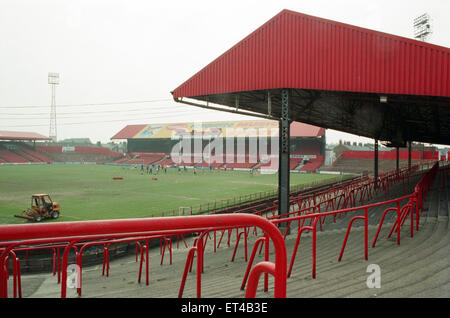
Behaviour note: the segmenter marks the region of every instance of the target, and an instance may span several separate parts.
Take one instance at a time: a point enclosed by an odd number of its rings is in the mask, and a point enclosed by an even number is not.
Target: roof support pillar
[[[278,211],[279,215],[285,214],[289,212],[290,180],[290,123],[289,119],[290,115],[290,91],[287,89],[281,89],[281,115],[279,121],[279,154],[278,183],[278,195],[279,207]]]
[[[412,146],[412,142],[410,141],[408,141],[408,169],[411,169],[411,160]]]
[[[378,141],[379,140],[375,139],[374,146],[374,172],[375,188],[378,188]]]
[[[399,152],[400,150],[398,146],[396,148],[396,172],[398,175],[399,171]]]

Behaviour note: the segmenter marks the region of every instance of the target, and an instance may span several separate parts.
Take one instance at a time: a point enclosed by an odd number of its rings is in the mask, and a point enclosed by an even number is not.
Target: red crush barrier
[[[349,202],[352,207],[328,212],[320,212],[320,205],[324,202],[313,198],[313,203],[309,208],[297,211],[287,213],[283,215],[269,218],[273,224],[285,223],[289,226],[291,222],[298,221],[298,232],[288,272],[288,278],[292,269],[301,235],[304,229],[313,231],[313,278],[315,278],[315,262],[317,221],[322,225],[321,219],[325,219],[329,215],[335,216],[364,209],[364,216],[355,216],[350,220],[340,253],[338,261],[341,261],[351,227],[354,221],[360,219],[364,221],[364,259],[368,260],[368,208],[394,203],[398,206],[397,207],[388,209],[384,212],[379,225],[378,230],[372,245],[374,247],[382,225],[386,213],[390,211],[397,211],[397,217],[391,230],[388,237],[390,237],[395,228],[397,233],[397,244],[400,244],[400,230],[409,212],[411,215],[411,238],[413,235],[413,229],[414,219],[413,214],[415,205],[416,219],[416,227],[418,230],[419,211],[422,211],[422,202],[417,198],[424,196],[429,189],[438,168],[438,164],[435,164],[421,179],[416,186],[413,194],[390,200],[362,206],[354,207],[358,194],[354,194],[356,189],[363,189],[367,185],[359,186],[353,185],[346,189],[347,194],[342,206],[346,206],[345,202]],[[389,191],[389,187],[395,182],[409,180],[409,171],[405,170],[398,173],[388,174],[379,180],[384,191]],[[306,218],[310,219],[310,227],[302,227]],[[404,206],[400,208],[400,201],[409,199],[408,203]],[[365,190],[359,194],[366,196],[370,194]],[[314,219],[314,226],[311,225]],[[373,187],[371,191],[376,191]]]
[[[31,245],[69,242],[65,248],[63,258],[61,288],[61,297],[66,298],[68,251],[80,241],[124,238],[141,235],[151,235],[166,234],[169,230],[172,235],[209,230],[231,228],[256,226],[265,232],[274,243],[275,263],[266,262],[253,268],[249,278],[249,286],[245,296],[254,297],[256,293],[256,288],[260,273],[269,273],[273,275],[275,284],[274,297],[286,297],[286,251],[283,238],[275,225],[262,217],[251,215],[224,214],[217,215],[139,219],[105,220],[33,224],[7,225],[0,226],[0,242],[2,242],[3,249],[0,259],[0,297],[8,297],[5,289],[7,272],[5,266],[6,257],[11,250],[23,245]],[[197,270],[197,286],[200,287],[201,281],[201,272]],[[197,258],[198,266],[202,265],[201,252]],[[199,288],[197,295],[201,296]]]
[[[236,242],[235,247],[231,260],[231,262],[233,262],[237,251],[238,246],[240,241],[241,235],[244,235],[245,253],[245,260],[247,263],[247,240],[248,234],[247,229],[244,228],[244,230],[238,233],[237,239]]]
[[[260,246],[267,244],[267,238],[265,237],[261,237],[256,240],[256,241],[250,257],[250,260],[247,267],[241,286],[241,290],[244,290],[247,280],[251,267],[253,264],[254,259],[256,255],[257,250],[260,244],[262,245]]]
[[[19,259],[13,251],[9,251],[9,253],[12,257],[13,261],[13,297],[15,298],[19,297],[20,298],[22,297],[21,284],[20,263]],[[6,280],[9,279],[9,255],[7,255],[6,258],[5,264],[3,264],[1,268],[6,274]],[[7,294],[7,284],[4,284],[3,287],[2,292]]]
[[[307,226],[299,228],[297,238],[294,247],[287,275],[287,277],[290,277],[293,265],[296,255],[302,232],[306,230],[310,230],[313,231],[312,246],[312,277],[315,278],[316,268],[316,245],[317,221],[320,219],[317,217],[315,217],[313,222],[313,226]]]
[[[197,251],[197,247],[194,246],[189,250],[185,267],[182,278],[181,284],[178,295],[178,298],[181,298],[183,293],[186,280],[188,272],[192,267],[194,255]]]
[[[364,220],[364,228],[365,226],[364,235],[364,248],[365,260],[368,260],[368,209],[367,206],[364,210],[366,215],[362,216],[356,216],[351,219],[348,226],[347,230],[338,260],[339,261],[341,261],[344,250],[351,228],[352,225],[355,220],[360,219]]]
[[[161,243],[160,245],[161,255],[161,265],[163,264],[165,251],[166,249],[166,245],[169,250],[170,258],[170,264],[172,264],[172,242],[171,238],[164,237],[160,239]]]

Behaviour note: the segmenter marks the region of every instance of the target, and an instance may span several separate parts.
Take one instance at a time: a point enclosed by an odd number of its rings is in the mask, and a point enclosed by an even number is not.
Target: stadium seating
[[[158,163],[159,165],[164,166],[171,166],[175,165],[174,161],[170,158],[165,158],[167,159],[162,160],[159,162]]]
[[[129,160],[131,159],[127,156],[124,157],[113,161],[113,163],[124,163]]]
[[[6,149],[5,147],[1,146],[0,147],[2,162],[17,163],[47,163],[52,162],[52,159],[34,150],[29,146],[25,144],[19,143],[7,143],[11,145],[10,149]]]
[[[226,161],[225,167],[228,169],[250,169],[257,165],[258,163],[257,157],[247,154],[243,155],[234,155],[233,159],[230,160],[230,158],[226,158],[225,157]]]
[[[107,148],[97,147],[86,147],[76,146],[75,148],[75,152],[81,152],[97,154],[109,154],[117,156],[122,156],[122,153],[116,152],[111,150]]]
[[[10,163],[29,163],[30,161],[18,155],[13,152],[2,147],[0,149],[0,158],[4,160],[3,161]]]
[[[12,151],[13,152],[23,158],[29,161],[30,162],[41,162],[41,160],[39,160],[27,153],[22,150],[24,149],[17,148]]]
[[[50,162],[54,161],[59,162],[89,162],[102,163],[113,162],[118,159],[123,159],[123,154],[118,152],[113,151],[108,148],[79,146],[71,147],[71,151],[62,151],[64,150],[63,146],[36,146],[36,152],[24,147],[23,150],[32,156],[39,159],[44,162]]]
[[[43,162],[49,163],[53,161],[53,160],[46,156],[40,153],[29,148],[24,146],[24,147],[21,148],[22,151],[30,156],[38,159],[38,161]]]
[[[246,154],[234,154],[231,159],[225,155],[223,157],[223,163],[214,161],[210,163],[200,154],[190,156],[190,160],[186,160],[186,155],[182,156],[183,161],[178,164],[179,166],[211,167],[215,169],[221,168],[232,169],[278,169],[278,162],[274,162],[278,154],[275,154],[275,158],[268,162],[264,161],[257,155]],[[323,165],[324,158],[321,154],[322,141],[315,138],[310,139],[297,139],[294,144],[297,149],[291,152],[290,170],[307,171],[314,172]],[[128,159],[124,158],[120,158],[113,162],[116,164],[152,164],[156,163],[160,165],[169,166],[177,165],[173,158],[169,158],[169,153],[161,154],[162,153],[130,152],[127,155]],[[307,165],[302,165],[305,156],[309,159],[314,156],[317,158],[311,160]]]
[[[113,162],[118,157],[110,154],[101,154],[70,152],[66,152],[62,153],[46,153],[53,161],[58,162],[83,162],[102,163],[106,163]]]
[[[62,152],[62,146],[36,146],[36,150],[42,152],[53,152],[58,153]]]
[[[374,159],[347,159],[340,157],[332,164],[332,166],[324,168],[324,170],[329,171],[337,171],[347,173],[360,173],[367,172],[371,175],[374,171],[374,166],[375,162]],[[396,168],[396,160],[387,159],[389,160],[378,160],[378,168],[379,172],[383,172],[390,171]],[[408,160],[399,160],[399,167],[407,167],[408,163]],[[420,160],[412,160],[412,166],[420,162]]]
[[[278,163],[273,160],[268,162],[262,159],[260,154],[250,154],[248,147],[245,153],[233,154],[231,160],[226,153],[223,156],[223,162],[217,162],[213,159],[210,164],[207,158],[203,157],[204,154],[190,155],[183,154],[181,159],[182,161],[178,163],[174,158],[170,158],[169,149],[167,149],[167,153],[163,154],[154,152],[131,152],[127,153],[128,159],[124,158],[119,158],[112,162],[116,164],[155,164],[167,166],[192,166],[205,168],[210,167],[216,169],[278,169]],[[317,138],[296,138],[292,143],[292,148],[291,155],[290,170],[305,171],[316,171],[323,163],[323,155],[321,152],[323,145],[323,139]],[[314,160],[304,167],[302,164],[306,157],[308,159],[315,156],[321,160]],[[147,149],[152,149],[149,145]],[[274,159],[278,154],[276,152]]]
[[[264,170],[269,169],[278,169],[278,156],[274,156],[269,159],[262,161],[255,167],[258,169]]]
[[[204,161],[196,165],[196,167],[212,167],[214,169],[218,169],[224,166],[224,163],[215,163],[217,162],[212,163],[206,162]]]
[[[315,158],[312,158],[308,160],[308,162],[303,165],[299,170],[302,171],[316,172],[323,164],[324,160],[323,156],[319,155]]]
[[[130,153],[129,155],[133,158],[127,161],[123,161],[120,163],[131,164],[144,164],[146,165],[155,163],[163,159],[168,155],[164,153]]]
[[[303,159],[301,158],[290,158],[290,170],[296,170],[299,166],[300,165],[303,163]]]
[[[180,159],[183,161],[179,164],[182,166],[196,166],[201,163],[202,163],[203,157],[202,159],[202,154],[188,154],[186,155],[182,155],[182,157]]]
[[[323,156],[317,154],[316,158],[309,158],[305,164],[304,158],[300,158],[290,157],[290,170],[294,170],[309,172],[316,172],[323,164]],[[275,168],[276,170],[278,167],[278,158],[274,157],[271,161],[261,164],[258,168],[263,169]]]

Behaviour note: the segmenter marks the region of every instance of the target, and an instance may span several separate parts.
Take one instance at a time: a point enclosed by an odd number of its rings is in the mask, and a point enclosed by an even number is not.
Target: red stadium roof
[[[129,125],[125,127],[111,138],[112,139],[128,139],[132,138],[136,135],[148,125],[145,124],[141,124],[143,125]]]
[[[173,91],[173,98],[198,96],[280,88],[291,88],[372,93],[442,96],[450,97],[450,49],[410,39],[311,16],[287,10],[283,10],[277,15],[208,65]]]
[[[263,25],[202,69],[171,92],[175,101],[199,107],[278,120],[282,117],[282,92],[286,93],[284,101],[289,104],[289,120],[341,131],[361,136],[389,142],[393,145],[404,147],[407,141],[448,144],[450,139],[450,49],[440,46],[291,11],[283,10]]]
[[[0,131],[0,140],[52,140],[52,139],[43,135],[37,133],[31,132],[8,131]]]
[[[165,123],[163,124],[133,125],[128,125],[112,137],[110,139],[138,139],[161,138],[171,138],[176,130],[182,130],[188,132],[195,128],[194,123]],[[278,121],[262,120],[249,121],[233,121],[211,122],[205,122],[201,124],[208,129],[217,128],[222,130],[222,136],[226,137],[226,128],[232,128],[236,129],[243,128],[265,128],[269,129],[274,128],[278,128]],[[292,122],[290,128],[290,133],[291,137],[322,137],[325,133],[325,129],[307,124],[296,122]]]
[[[325,129],[320,127],[314,126],[307,124],[296,122],[292,122],[290,128],[290,136],[293,137],[319,137],[324,136],[325,132]]]

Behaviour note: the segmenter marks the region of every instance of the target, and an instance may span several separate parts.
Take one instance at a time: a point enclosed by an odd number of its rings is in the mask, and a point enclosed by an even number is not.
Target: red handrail
[[[312,277],[315,278],[316,270],[316,249],[317,243],[316,245],[317,235],[316,237],[317,231],[317,221],[320,219],[317,217],[315,217],[313,222],[313,226],[309,226],[301,227],[298,231],[297,237],[296,240],[292,254],[287,276],[290,277],[292,269],[293,266],[300,241],[301,235],[305,230],[309,230],[313,231],[312,244]]]
[[[289,277],[296,254],[304,220],[308,218],[312,221],[317,219],[324,218],[328,215],[333,215],[351,212],[364,209],[364,216],[358,216],[354,217],[350,220],[338,260],[341,260],[350,231],[352,225],[355,220],[360,219],[364,220],[364,259],[368,260],[368,208],[394,203],[398,206],[394,208],[397,212],[397,217],[393,227],[389,236],[391,235],[394,228],[397,227],[397,244],[400,244],[400,229],[408,213],[411,213],[411,236],[413,236],[413,205],[416,204],[416,220],[418,225],[419,204],[417,200],[419,189],[421,193],[426,194],[429,188],[438,167],[437,163],[432,169],[421,178],[417,185],[414,193],[406,196],[372,204],[349,208],[326,212],[315,212],[308,214],[301,215],[300,213],[308,209],[291,212],[275,217],[270,218],[274,224],[283,223],[289,224],[293,221],[298,221],[299,227],[299,231],[288,271],[288,277]],[[398,181],[410,176],[406,174],[397,173],[399,174],[389,174],[382,179],[386,180],[384,187],[388,191],[390,180]],[[315,234],[317,230],[316,226],[310,227],[303,228],[304,229],[313,230],[313,278],[315,278],[315,247],[316,241]],[[351,196],[346,196],[353,206],[357,196],[353,195],[356,187],[346,189]],[[374,245],[378,236],[384,217],[387,211],[384,211],[373,245]],[[407,199],[410,201],[404,207],[400,208],[400,201]],[[296,214],[299,216],[291,216]],[[299,224],[302,220],[302,225]]]
[[[267,239],[265,236],[257,239],[253,248],[248,265],[247,266],[241,286],[241,290],[244,290],[247,280],[250,270],[253,264],[254,259],[256,255],[257,250],[260,244],[262,245],[267,244]]]
[[[11,250],[20,245],[65,242],[70,242],[64,251],[61,290],[61,296],[66,297],[67,271],[67,263],[68,250],[77,243],[83,240],[97,240],[107,236],[125,237],[145,233],[149,234],[170,231],[182,233],[189,231],[213,230],[214,228],[237,227],[247,227],[256,226],[263,230],[273,241],[275,250],[275,262],[270,267],[266,265],[255,267],[251,273],[257,269],[273,274],[275,278],[274,297],[286,297],[286,250],[282,236],[275,225],[262,217],[248,214],[225,214],[215,215],[138,219],[106,220],[34,224],[4,225],[0,226],[0,242],[8,242],[0,258],[1,269],[4,265],[6,254]],[[257,280],[260,276],[250,274],[249,283],[253,287],[258,284]],[[5,284],[4,273],[2,269],[0,283]],[[254,295],[253,290],[249,290],[245,295]],[[8,296],[3,291],[1,297]]]

